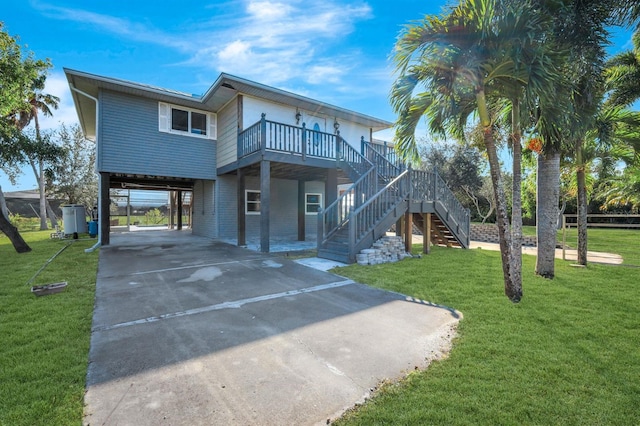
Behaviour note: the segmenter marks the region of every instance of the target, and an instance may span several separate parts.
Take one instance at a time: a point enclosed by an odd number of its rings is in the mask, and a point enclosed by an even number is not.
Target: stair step
[[[350,263],[348,256],[348,254],[340,253],[335,252],[330,250],[329,250],[322,249],[318,250],[318,257],[322,258],[336,261],[344,263]]]
[[[325,243],[322,248],[323,249],[335,251],[343,253],[348,253],[348,243],[344,243],[332,240],[330,240]]]

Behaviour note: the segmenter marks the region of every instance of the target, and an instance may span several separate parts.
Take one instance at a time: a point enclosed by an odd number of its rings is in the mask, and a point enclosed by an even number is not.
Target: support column
[[[246,245],[246,218],[245,195],[245,175],[243,169],[238,169],[237,172],[237,245],[242,246]]]
[[[413,231],[412,227],[413,223],[413,213],[408,212],[403,216],[405,217],[404,222],[405,249],[406,252],[411,252],[412,244],[412,239]]]
[[[183,201],[182,198],[182,191],[178,190],[176,193],[176,202],[177,208],[176,206],[177,224],[177,230],[182,230],[183,221],[182,214]]]
[[[337,177],[337,169],[333,168],[327,170],[327,177],[325,183],[325,191],[324,210],[338,198]],[[337,225],[337,216],[329,218],[328,224],[329,228],[331,228]]]
[[[100,243],[104,246],[109,245],[110,241],[110,174],[107,172],[100,172],[100,187],[101,195],[100,193],[101,204],[99,207],[99,222],[101,239]]]
[[[404,237],[404,216],[401,216],[396,222],[396,227],[395,225],[396,232],[396,236]]]
[[[172,230],[173,229],[175,224],[174,215],[175,207],[174,209],[175,201],[175,190],[174,192],[173,190],[169,192],[169,218],[168,229]]]
[[[430,254],[431,242],[431,213],[423,214],[423,254]]]
[[[306,237],[306,226],[305,195],[305,186],[306,182],[303,180],[298,180],[298,241],[305,241]]]
[[[325,184],[325,199],[324,206],[325,208],[334,202],[338,197],[338,190],[337,185],[338,187],[337,174],[337,169],[330,168],[332,169],[327,169],[327,178]]]
[[[270,173],[270,161],[262,160],[260,167],[260,192],[261,190],[260,199],[260,251],[267,254],[270,250]]]

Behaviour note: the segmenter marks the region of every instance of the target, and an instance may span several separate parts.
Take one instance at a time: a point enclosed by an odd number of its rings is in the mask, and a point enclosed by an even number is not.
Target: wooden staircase
[[[412,170],[392,161],[362,140],[360,153],[340,138],[338,167],[354,178],[354,183],[346,192],[333,203],[318,213],[318,257],[349,263],[355,262],[355,255],[362,249],[371,247],[374,242],[385,234],[388,229],[407,213],[411,213],[416,224],[424,225],[422,213],[431,213],[431,237],[434,244],[447,246],[468,248],[469,242],[470,215],[436,173]]]
[[[451,247],[463,247],[462,245],[443,221],[436,215],[431,215],[431,222],[430,235],[432,244],[440,246]],[[413,223],[421,229],[425,229],[424,219],[424,215],[420,213],[413,213]]]

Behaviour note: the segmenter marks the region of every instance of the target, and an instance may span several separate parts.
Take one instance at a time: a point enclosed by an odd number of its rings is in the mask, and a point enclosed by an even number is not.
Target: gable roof
[[[243,94],[256,97],[325,115],[366,126],[375,131],[386,129],[392,126],[391,122],[346,109],[283,90],[258,83],[225,73],[221,73],[219,77],[204,95],[200,96],[140,83],[97,75],[70,69],[64,68],[81,125],[87,138],[94,138],[96,130],[96,107],[95,102],[83,94],[97,98],[100,90],[104,89],[176,104],[187,107],[216,112],[238,94]]]

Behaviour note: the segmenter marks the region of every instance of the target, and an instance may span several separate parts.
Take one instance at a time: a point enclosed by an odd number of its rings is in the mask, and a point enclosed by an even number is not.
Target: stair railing
[[[422,171],[412,170],[411,189],[411,199],[415,201],[419,200],[432,201],[435,203],[434,207],[439,214],[439,216],[463,246],[468,247],[470,235],[470,211],[461,204],[453,193],[442,179],[436,172]]]
[[[342,138],[338,132],[336,141],[337,149],[337,164],[339,168],[346,169],[348,174],[351,176],[354,182],[369,172],[370,169],[374,167],[373,163],[365,157]]]
[[[405,169],[392,162],[384,155],[380,152],[380,148],[377,148],[372,144],[365,141],[363,136],[361,139],[361,151],[362,155],[374,164],[379,175],[382,181],[387,184],[400,174]]]
[[[411,176],[409,170],[405,170],[384,187],[351,213],[347,224],[349,231],[349,257],[353,259],[355,255],[362,247],[360,247],[363,241],[369,236],[372,244],[375,238],[371,234],[389,214],[392,210],[396,208],[401,202],[406,201],[411,192]],[[369,241],[365,244],[368,245]]]
[[[318,249],[320,249],[331,237],[334,234],[348,222],[351,212],[360,206],[370,198],[373,191],[377,186],[377,175],[375,167],[371,166],[369,170],[361,176],[358,180],[330,205],[318,212]]]

